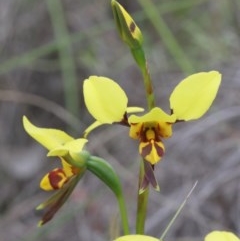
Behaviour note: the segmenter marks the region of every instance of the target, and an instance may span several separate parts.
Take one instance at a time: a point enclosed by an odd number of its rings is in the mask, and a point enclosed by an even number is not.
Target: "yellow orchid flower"
[[[39,223],[39,227],[50,220],[65,202],[84,173],[85,173],[86,167],[84,164],[84,160],[82,160],[81,155],[82,150],[88,139],[81,138],[79,139],[75,139],[64,132],[60,130],[55,129],[41,128],[34,126],[24,115],[23,120],[23,124],[24,128],[29,135],[49,150],[48,156],[56,156],[60,158],[62,166],[61,168],[56,168],[46,174],[42,179],[40,183],[40,187],[46,191],[58,190],[52,197],[38,206],[36,210],[47,209]],[[74,166],[68,161],[73,159],[75,162],[79,162],[77,166]]]
[[[164,146],[160,138],[166,138],[172,136],[172,124],[176,122],[176,115],[169,115],[159,108],[156,107],[146,114],[142,116],[131,115],[128,120],[130,125],[130,130],[129,134],[131,138],[140,140],[139,152],[144,159],[149,162],[153,165],[157,163],[163,155],[165,150]]]
[[[172,125],[179,121],[186,121],[198,119],[206,113],[215,98],[221,82],[221,74],[215,70],[208,72],[201,72],[190,76],[181,81],[174,89],[170,96],[170,105],[171,113],[167,114],[160,107],[155,107],[147,113],[141,116],[137,115],[133,115],[128,116],[128,114],[135,113],[143,111],[143,109],[138,107],[127,107],[128,103],[128,99],[123,89],[115,82],[109,78],[97,76],[91,76],[84,81],[84,98],[89,113],[97,120],[85,130],[85,137],[94,129],[103,124],[120,124],[130,127],[129,134],[131,138],[139,140],[139,154],[143,157],[145,174],[140,185],[140,193],[142,193],[150,183],[156,190],[160,190],[154,175],[154,165],[160,161],[165,151],[163,140],[165,138],[171,137],[172,133]]]
[[[77,153],[81,152],[84,146],[87,141],[87,139],[82,138],[74,140],[75,139],[64,132],[60,130],[55,129],[41,128],[34,126],[24,115],[23,120],[23,124],[25,129],[28,134],[50,151],[47,156],[57,156],[61,158],[62,168],[56,168],[51,171],[44,176],[40,182],[40,186],[43,190],[48,191],[59,189],[63,187],[73,176],[79,174],[80,169],[69,164],[64,158],[68,153],[70,157],[74,157]]]
[[[123,236],[116,239],[113,241],[162,241],[158,239],[150,236],[144,235],[125,235],[127,236]]]
[[[190,76],[181,81],[175,88],[170,96],[170,104],[171,114],[167,114],[159,107],[154,108],[144,115],[142,116],[133,115],[127,116],[129,113],[142,111],[142,108],[127,108],[128,99],[124,91],[117,83],[110,79],[103,77],[92,76],[84,82],[84,97],[87,108],[91,114],[97,121],[84,132],[87,134],[95,128],[102,124],[106,124],[119,123],[130,127],[129,134],[131,138],[140,140],[139,152],[144,159],[153,165],[160,161],[165,151],[164,145],[161,139],[169,137],[172,135],[172,124],[173,124],[179,121],[187,121],[197,119],[204,115],[211,105],[216,96],[221,80],[221,74],[216,71],[211,71],[209,72],[201,72]]]
[[[204,241],[240,241],[240,239],[234,234],[230,232],[222,231],[214,231],[206,235]]]

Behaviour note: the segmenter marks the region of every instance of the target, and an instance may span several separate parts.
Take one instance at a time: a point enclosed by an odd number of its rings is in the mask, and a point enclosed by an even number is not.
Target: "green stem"
[[[190,73],[194,72],[194,68],[193,64],[185,53],[181,46],[168,26],[165,22],[161,15],[161,14],[156,8],[155,4],[150,0],[146,1],[142,0],[138,0],[139,3],[158,33],[166,47],[175,60],[178,65],[182,70],[185,73]]]
[[[102,181],[112,190],[116,197],[118,202],[120,214],[121,214],[122,225],[124,233],[125,234],[129,234],[129,230],[128,219],[127,211],[123,195],[122,187],[118,176],[115,171],[109,163],[103,159],[95,156],[91,156],[86,160],[87,169],[93,173],[95,175]],[[85,155],[87,159],[87,154],[85,154]]]
[[[146,93],[147,100],[148,110],[150,110],[155,107],[155,99],[153,91],[152,83],[150,75],[148,68],[147,63],[146,63],[143,69],[141,69],[144,80],[144,84]]]
[[[139,194],[139,189],[138,192],[138,201],[137,208],[136,225],[136,233],[139,234],[144,234],[145,225],[145,221],[147,212],[147,208],[149,193],[149,189],[147,188],[143,193]],[[139,188],[144,175],[144,160],[141,160],[139,176]]]
[[[141,160],[139,175],[139,179],[138,200],[137,208],[136,227],[136,233],[139,234],[144,234],[145,221],[147,212],[147,207],[149,194],[149,190],[148,189],[143,192],[144,193],[139,194],[140,189],[142,180],[143,180],[145,174],[144,165],[144,160]],[[135,59],[138,59],[137,63],[141,70],[143,76],[144,84],[146,95],[148,110],[150,110],[155,107],[155,100],[153,90],[152,83],[146,60],[142,49],[138,49],[141,50],[136,53],[136,52],[132,51],[133,55],[134,55]]]
[[[123,196],[124,195],[121,195],[117,197],[119,208],[119,209],[121,216],[123,231],[125,235],[129,234],[130,232],[129,228],[128,219],[127,211],[125,203]]]

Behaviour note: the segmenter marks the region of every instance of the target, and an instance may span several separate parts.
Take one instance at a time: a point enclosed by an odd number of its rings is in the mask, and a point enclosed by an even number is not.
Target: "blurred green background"
[[[142,78],[127,47],[121,42],[114,24],[109,0],[47,0],[43,1],[31,0],[0,0],[0,184],[0,241],[54,241],[58,240],[79,241],[103,241],[110,240],[112,227],[118,214],[114,197],[106,187],[90,174],[85,176],[67,203],[50,223],[41,228],[35,227],[42,214],[34,212],[35,207],[51,194],[39,190],[39,182],[44,174],[59,164],[56,159],[46,159],[46,151],[25,133],[22,126],[22,116],[27,115],[32,122],[38,126],[60,128],[77,137],[81,135],[83,131],[93,120],[85,109],[82,93],[82,84],[84,79],[91,75],[105,76],[115,80],[127,91],[130,105],[146,106]],[[165,140],[166,152],[162,162],[157,165],[155,172],[161,187],[161,193],[150,192],[149,213],[146,228],[147,233],[159,237],[196,180],[198,184],[185,208],[167,235],[166,240],[199,240],[212,229],[225,229],[240,233],[240,147],[240,14],[240,2],[236,0],[124,0],[119,1],[132,15],[141,29],[144,37],[144,45],[154,86],[158,105],[168,111],[169,107],[168,98],[175,85],[189,74],[200,71],[219,70],[223,75],[223,81],[218,95],[211,109],[205,117],[198,121],[189,123],[180,123],[175,126],[173,138]],[[90,136],[89,151],[106,159],[115,167],[122,180],[129,210],[131,228],[134,230],[138,168],[137,143],[128,137],[128,130],[120,126],[104,126]]]

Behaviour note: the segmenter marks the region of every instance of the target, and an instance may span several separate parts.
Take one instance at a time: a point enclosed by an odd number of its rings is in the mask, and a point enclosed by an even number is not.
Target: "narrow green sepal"
[[[108,162],[101,158],[94,156],[92,156],[88,159],[87,164],[87,170],[91,171],[94,174],[108,186],[115,194],[118,197],[122,195],[122,191],[120,181],[116,173],[112,167]]]

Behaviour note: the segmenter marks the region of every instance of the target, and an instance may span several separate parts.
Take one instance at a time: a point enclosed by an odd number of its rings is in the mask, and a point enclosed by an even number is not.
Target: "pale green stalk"
[[[64,17],[64,12],[61,0],[46,0],[47,5],[54,31],[55,36],[57,40],[57,43],[63,77],[63,82],[65,94],[65,101],[66,107],[69,111],[77,116],[79,113],[79,103],[77,83],[77,79],[75,65],[72,52],[71,45],[71,40],[68,31],[65,18]]]
[[[147,188],[143,193],[139,194],[139,188],[138,191],[138,201],[137,206],[136,225],[136,234],[144,234],[145,227],[145,223],[147,212],[147,208],[149,193],[149,189]],[[143,179],[144,173],[144,166],[143,159],[141,159],[140,169],[139,174],[139,184],[140,184],[142,179]],[[138,186],[140,187],[140,185]]]
[[[146,1],[144,0],[138,0],[143,9],[151,22],[155,28],[162,40],[165,45],[169,51],[172,55],[178,65],[182,70],[183,72],[188,74],[194,72],[194,67],[191,61],[190,61],[175,37],[164,21],[160,13],[152,2],[151,0]]]
[[[173,217],[165,229],[163,233],[160,238],[160,240],[163,240],[168,232],[169,230],[172,226],[176,219],[179,215],[186,203],[188,199],[192,193],[196,186],[198,182],[196,181],[191,189],[182,203]]]
[[[119,208],[119,209],[121,216],[122,225],[124,234],[126,235],[130,233],[128,221],[127,208],[126,210],[125,198],[124,200],[123,195],[117,197]]]
[[[152,83],[150,75],[145,57],[144,52],[142,48],[138,48],[140,49],[132,50],[132,53],[141,71],[143,77],[145,90],[148,109],[149,110],[150,110],[155,107],[155,100],[153,90]],[[143,193],[139,194],[139,188],[138,193],[137,215],[136,218],[136,233],[139,234],[144,234],[144,230],[147,211],[149,192],[148,187]],[[144,160],[142,159],[141,161],[139,175],[139,187],[140,189],[141,180],[142,182],[145,173],[144,168]]]

